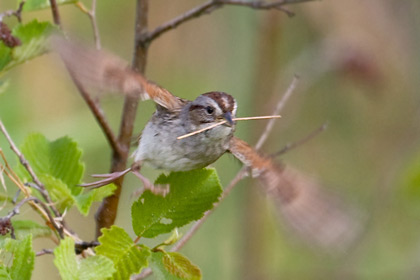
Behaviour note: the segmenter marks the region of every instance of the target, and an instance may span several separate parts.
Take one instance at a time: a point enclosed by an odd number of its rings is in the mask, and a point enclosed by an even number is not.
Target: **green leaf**
[[[36,133],[28,136],[20,149],[41,181],[45,186],[57,208],[62,211],[70,207],[75,204],[83,215],[87,215],[91,206],[94,201],[99,201],[113,193],[116,188],[116,185],[111,184],[98,189],[84,191],[84,189],[78,186],[81,182],[84,172],[84,165],[81,161],[82,151],[75,142],[68,137],[63,137],[54,141],[50,141],[40,134]],[[22,177],[29,181],[31,178],[23,166],[19,165],[18,169]]]
[[[96,201],[102,201],[103,199],[104,198],[109,196],[113,194],[117,187],[113,184],[109,184],[100,188],[94,189],[76,196],[76,205],[81,213],[86,216],[88,213],[92,203]]]
[[[12,280],[12,279],[6,267],[1,264],[0,262],[0,280]]]
[[[23,238],[29,235],[32,235],[32,238],[45,237],[49,236],[51,235],[51,231],[49,227],[39,225],[39,224],[30,220],[14,220],[13,218],[12,222],[13,228],[14,226],[15,235],[18,240]]]
[[[201,272],[199,268],[190,262],[191,261],[181,254],[176,252],[165,252],[160,251],[156,252],[153,252],[151,258],[151,267],[157,279],[168,280],[175,280],[179,279],[186,280],[195,280],[202,279]]]
[[[12,49],[8,47],[2,42],[0,42],[0,72],[12,59]]]
[[[39,178],[44,185],[56,207],[61,212],[70,207],[75,203],[75,199],[72,194],[68,186],[64,182],[59,179],[53,177],[53,176],[46,174],[40,174]]]
[[[54,141],[49,141],[41,134],[35,133],[28,136],[21,148],[22,152],[31,165],[36,174],[47,174],[59,179],[70,188],[72,194],[77,195],[81,193],[83,189],[77,186],[81,181],[84,171],[84,165],[81,161],[82,151],[78,146],[77,143],[68,137],[62,137]]]
[[[26,0],[26,1],[23,7],[23,11],[31,11],[49,8],[50,6],[50,1],[48,0]],[[76,0],[56,0],[57,5],[68,4],[76,3],[78,1]]]
[[[130,275],[134,273],[139,273],[144,268],[148,266],[148,262],[147,260],[150,255],[150,251],[147,247],[136,245],[124,229],[113,225],[110,229],[102,229],[103,234],[99,239],[100,244],[96,249],[96,253],[111,259],[114,264],[116,271],[113,276],[113,279],[129,279]]]
[[[67,280],[84,280],[105,279],[111,277],[115,270],[111,260],[103,256],[94,256],[84,259],[78,260],[75,253],[74,241],[67,236],[54,251],[55,258],[54,263],[58,269],[62,279]]]
[[[115,271],[114,264],[108,257],[96,255],[82,260],[81,265],[80,263],[79,278],[81,280],[89,280],[106,279],[112,276]]]
[[[67,237],[63,240],[61,240],[60,245],[54,249],[54,264],[58,269],[62,279],[67,280],[78,280],[78,264],[76,258],[75,251],[74,242],[71,238]]]
[[[21,240],[15,240],[10,238],[2,239],[1,242],[0,252],[2,251],[9,257],[7,261],[0,260],[0,267],[3,267],[0,270],[0,279],[11,279],[15,280],[22,279],[30,279],[34,265],[35,254],[32,248],[32,235],[28,235]]]
[[[201,169],[185,172],[173,172],[167,176],[162,174],[156,181],[155,184],[170,184],[170,191],[168,195],[164,197],[156,195],[149,191],[145,191],[141,197],[132,205],[132,222],[135,235],[151,238],[163,233],[167,233],[178,227],[185,225],[194,220],[200,219],[205,212],[213,208],[214,203],[219,200],[222,190],[218,177],[214,169]]]
[[[11,266],[10,273],[12,279],[30,279],[31,277],[32,271],[34,267],[35,254],[32,248],[32,235],[27,235],[23,240],[19,241],[19,245],[15,248],[17,249],[13,252],[14,254],[13,265]]]
[[[16,37],[21,41],[21,45],[13,48],[9,48],[3,44],[0,44],[0,70],[5,71],[15,66],[45,53],[48,49],[48,38],[51,33],[57,29],[54,25],[48,22],[38,22],[36,19],[26,24],[19,24],[14,27],[11,34]]]

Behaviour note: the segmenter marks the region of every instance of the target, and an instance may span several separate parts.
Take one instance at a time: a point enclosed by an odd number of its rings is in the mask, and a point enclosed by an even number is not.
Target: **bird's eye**
[[[212,106],[208,106],[206,107],[206,111],[208,114],[212,114],[214,112],[214,108],[210,107]]]

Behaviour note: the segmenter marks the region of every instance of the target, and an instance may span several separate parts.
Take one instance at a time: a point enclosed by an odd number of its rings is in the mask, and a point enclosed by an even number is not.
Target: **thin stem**
[[[35,256],[41,256],[49,254],[53,254],[54,253],[52,249],[43,249],[35,254],[37,255]]]
[[[21,14],[23,7],[25,3],[25,1],[21,1],[17,10],[9,10],[2,13],[0,13],[0,22],[4,20],[2,19],[7,16],[7,17],[12,16],[16,16],[16,17],[19,23],[20,22],[22,21]]]
[[[123,154],[123,152],[118,142],[118,140],[109,124],[103,111],[99,103],[91,97],[91,96],[82,86],[77,80],[71,72],[69,71],[71,77],[78,90],[82,97],[85,101],[95,118],[103,132],[110,146],[114,153]]]
[[[321,126],[307,135],[307,136],[295,142],[289,143],[282,149],[279,151],[271,155],[272,157],[276,157],[281,155],[289,151],[298,147],[312,139],[319,134],[327,129],[328,126],[327,123],[326,123]]]
[[[61,26],[60,13],[59,15],[58,7],[56,1],[57,0],[50,0],[50,4],[53,17],[53,20],[56,25]]]
[[[99,29],[98,28],[96,18],[96,6],[97,2],[96,0],[92,0],[92,5],[90,10],[87,9],[81,1],[75,3],[76,7],[78,7],[83,13],[87,14],[91,22],[92,27],[94,35],[95,46],[97,50],[101,50],[101,45]]]
[[[163,24],[152,31],[146,36],[144,40],[148,42],[152,41],[166,32],[175,28],[183,23],[200,16],[206,14],[208,14],[214,10],[221,7],[220,5],[216,5],[215,1],[210,0],[198,6],[175,18]]]
[[[291,83],[282,97],[278,102],[273,112],[273,115],[278,115],[284,107],[287,102],[294,91],[297,85],[298,81],[298,76],[294,76],[294,77]],[[268,137],[272,130],[276,119],[271,119],[267,124],[264,131],[260,137],[255,147],[258,151],[260,149],[268,138]]]
[[[143,42],[145,43],[149,43],[166,32],[170,30],[174,29],[180,25],[190,20],[212,12],[226,5],[232,5],[248,7],[253,9],[266,10],[271,9],[275,9],[280,10],[284,12],[289,16],[291,16],[294,14],[283,7],[283,6],[303,2],[315,1],[313,0],[284,0],[271,2],[259,1],[250,1],[228,0],[210,0],[196,7],[195,7],[181,15],[159,26],[145,36],[144,35]]]
[[[96,14],[96,6],[97,2],[96,0],[92,0],[92,6],[90,11],[88,14],[91,20],[92,26],[94,33],[94,37],[96,48],[96,49],[100,50],[101,48],[101,43],[99,29],[97,25]]]

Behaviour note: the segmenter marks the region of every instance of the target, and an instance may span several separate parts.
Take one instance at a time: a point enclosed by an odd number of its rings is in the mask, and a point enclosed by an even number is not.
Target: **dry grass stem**
[[[191,136],[198,134],[205,131],[227,123],[227,121],[226,120],[210,125],[209,126],[190,133],[177,137],[178,140],[184,139]],[[274,119],[277,119],[282,117],[279,115],[272,115],[270,116],[262,116],[248,117],[234,118],[231,120],[235,121],[252,120]]]

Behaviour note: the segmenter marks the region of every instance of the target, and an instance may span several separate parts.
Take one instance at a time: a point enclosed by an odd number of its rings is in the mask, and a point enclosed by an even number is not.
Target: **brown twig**
[[[1,218],[1,219],[5,220],[9,220],[14,216],[19,214],[20,212],[20,208],[26,203],[31,201],[41,206],[45,213],[48,217],[48,219],[59,235],[62,239],[64,238],[64,234],[63,227],[62,225],[57,224],[56,220],[51,216],[48,206],[43,202],[37,198],[35,197],[28,197],[18,202],[15,206],[6,216]]]
[[[71,77],[79,92],[91,111],[103,132],[113,152],[122,155],[123,152],[120,146],[117,138],[110,126],[102,109],[99,103],[94,99],[92,97],[82,86],[77,80],[71,72],[69,71]]]
[[[145,35],[142,39],[145,44],[149,43],[166,32],[170,30],[174,29],[180,25],[190,20],[212,12],[217,9],[221,8],[225,5],[233,5],[265,10],[270,9],[275,9],[280,10],[286,13],[287,15],[291,16],[294,14],[283,7],[283,6],[297,3],[304,2],[315,1],[313,0],[283,0],[271,2],[261,1],[220,0],[219,0],[210,0],[202,4],[167,22],[161,25],[152,31]]]
[[[276,157],[281,155],[289,151],[298,147],[312,139],[320,133],[326,130],[329,124],[325,123],[324,124],[315,130],[310,133],[305,137],[295,142],[290,143],[286,144],[284,148],[279,151],[272,154],[271,155],[272,157]]]
[[[60,13],[59,15],[58,7],[56,1],[57,0],[49,0],[50,2],[51,9],[53,17],[53,21],[55,25],[61,26]]]
[[[54,253],[52,249],[43,249],[35,254],[37,255],[35,256],[41,256],[49,254],[53,254]]]
[[[99,30],[97,25],[96,16],[96,6],[97,2],[96,0],[92,0],[92,5],[90,10],[87,9],[81,1],[77,2],[76,5],[81,11],[87,14],[91,22],[92,28],[93,29],[95,45],[97,50],[101,50],[101,43]]]
[[[120,132],[118,138],[119,147],[121,147],[121,153],[113,152],[112,158],[111,173],[124,170],[126,167],[134,124],[138,102],[138,96],[126,96],[124,104],[123,113],[120,126]],[[144,73],[146,64],[147,50],[148,46],[141,41],[141,36],[147,32],[148,0],[137,0],[135,32],[135,42],[133,59],[132,64],[133,69],[141,73]],[[123,180],[123,176],[114,182],[117,187],[113,195],[106,198],[103,201],[95,216],[97,228],[96,229],[96,238],[101,235],[101,228],[109,228],[114,222],[116,217]]]
[[[20,24],[21,20],[22,22],[21,14],[23,7],[25,3],[25,1],[21,1],[19,4],[18,9],[16,10],[9,10],[2,13],[0,13],[0,22],[2,21],[4,17],[15,16]]]

